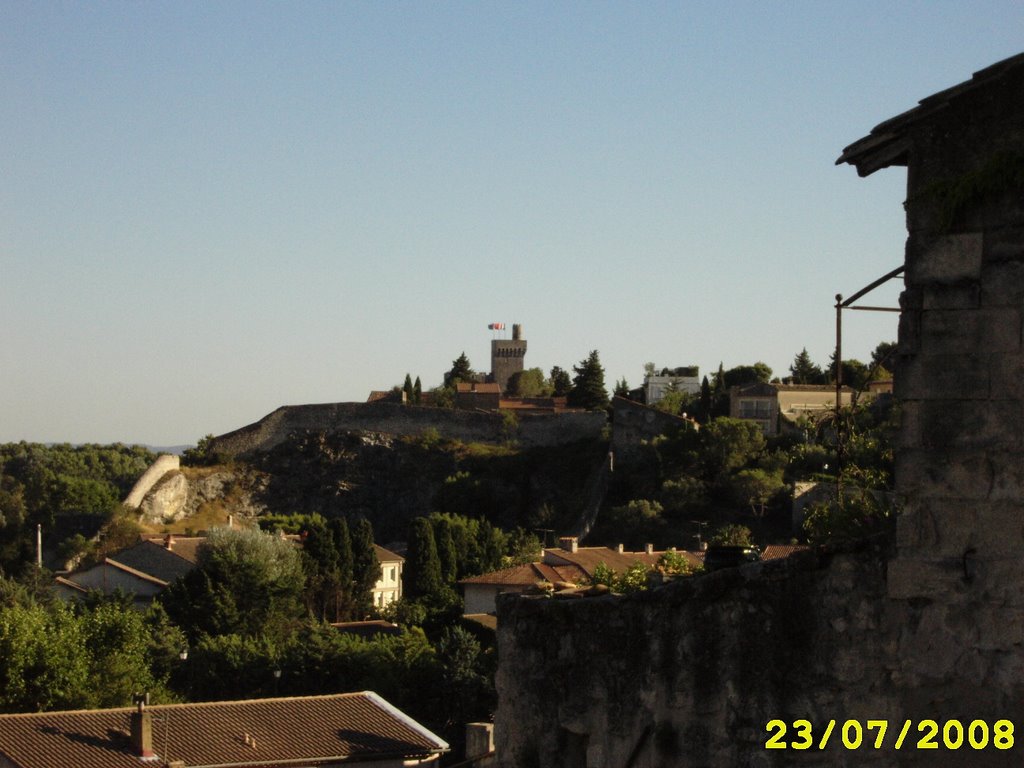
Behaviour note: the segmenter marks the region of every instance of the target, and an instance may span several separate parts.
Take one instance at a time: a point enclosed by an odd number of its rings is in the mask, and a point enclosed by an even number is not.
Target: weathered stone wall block
[[[1007,307],[967,311],[933,310],[923,312],[921,318],[921,344],[924,349],[942,350],[944,354],[961,352],[978,354],[1016,352],[1021,350],[1021,317],[1019,309]]]
[[[929,240],[922,238],[911,239],[910,247],[914,253],[909,253],[906,266],[908,282],[918,284],[939,283],[957,283],[965,280],[976,281],[980,278],[983,252],[983,238],[981,233],[971,233],[944,236]]]

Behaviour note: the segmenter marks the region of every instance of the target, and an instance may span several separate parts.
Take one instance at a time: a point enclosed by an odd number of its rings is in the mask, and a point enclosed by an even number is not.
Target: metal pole
[[[837,499],[841,504],[841,479],[843,467],[843,434],[841,418],[842,370],[842,319],[843,299],[841,294],[836,294],[836,323],[835,378],[836,382],[835,405],[835,420],[837,455],[836,460],[836,481]]]

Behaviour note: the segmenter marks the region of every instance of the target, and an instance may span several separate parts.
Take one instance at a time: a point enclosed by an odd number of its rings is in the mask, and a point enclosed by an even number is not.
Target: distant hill
[[[168,447],[160,446],[145,445],[144,447],[156,454],[168,454],[181,456],[185,450],[196,447],[195,444],[185,444],[187,445],[166,446]]]

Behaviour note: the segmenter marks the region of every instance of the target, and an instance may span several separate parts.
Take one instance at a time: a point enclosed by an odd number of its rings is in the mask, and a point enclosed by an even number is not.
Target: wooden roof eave
[[[892,134],[887,134],[880,136],[872,135],[848,147],[836,161],[837,165],[847,163],[855,166],[860,177],[866,177],[881,169],[893,166],[906,166],[909,153],[909,142],[906,137]]]
[[[1017,54],[974,73],[971,79],[921,99],[916,107],[878,124],[868,136],[848,146],[836,161],[837,165],[847,163],[855,166],[860,176],[865,177],[880,169],[896,165],[906,166],[910,147],[907,131],[911,125],[931,118],[950,107],[951,103],[963,95],[1002,77],[1015,68],[1024,66],[1024,54]]]

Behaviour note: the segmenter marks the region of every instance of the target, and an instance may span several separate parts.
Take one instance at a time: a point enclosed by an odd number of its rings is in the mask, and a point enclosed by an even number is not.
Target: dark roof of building
[[[952,103],[966,94],[988,85],[1024,65],[1024,54],[1018,54],[976,72],[971,79],[922,99],[916,107],[876,126],[869,135],[846,147],[835,164],[849,163],[855,166],[860,176],[867,176],[878,170],[895,165],[906,165],[910,148],[908,128],[949,108]]]
[[[205,541],[205,537],[186,537],[171,536],[155,540],[150,539],[109,556],[125,565],[169,582],[190,571],[196,562],[198,549]]]
[[[544,549],[544,561],[556,565],[561,561],[573,564],[585,571],[588,577],[593,576],[596,567],[602,563],[618,573],[623,573],[638,562],[653,570],[664,551],[642,552],[622,552],[606,547],[578,547],[577,552],[558,547]],[[678,554],[682,554],[695,565],[700,561],[691,552],[676,550]]]
[[[468,393],[485,394],[500,394],[501,390],[500,385],[494,382],[458,382],[456,385],[456,391],[460,394]]]
[[[535,585],[538,581],[557,582],[572,582],[581,583],[589,579],[589,574],[577,565],[552,565],[538,562],[519,565],[482,574],[461,580],[459,584],[507,586],[521,586],[526,587]]]
[[[374,547],[378,561],[379,563],[392,562],[404,562],[405,558],[399,554],[374,543]]]
[[[160,758],[148,764],[161,765],[178,759],[190,768],[227,765],[272,768],[288,764],[315,765],[346,760],[368,761],[432,755],[448,750],[448,744],[374,693],[366,692],[324,696],[149,706],[153,719],[153,746]],[[137,768],[148,763],[133,752],[129,738],[130,720],[134,707],[106,710],[0,715],[0,755],[17,768]]]
[[[194,568],[198,546],[206,539],[202,537],[181,538],[175,537],[169,550],[164,539],[147,539],[112,554],[105,558],[104,564],[130,574],[138,578],[164,586],[186,574]],[[68,586],[79,587],[75,580],[76,573],[72,573],[60,581]]]
[[[754,382],[746,385],[738,385],[732,389],[739,395],[748,397],[757,396],[763,396],[768,397],[784,393],[822,392],[835,393],[835,384],[795,384]],[[852,393],[853,389],[847,385],[842,385],[841,389],[843,393]]]
[[[797,552],[809,549],[808,545],[777,545],[771,544],[760,548],[760,559],[764,561],[782,559],[788,557]],[[686,554],[699,558],[699,562],[703,562],[705,551],[700,551]]]

